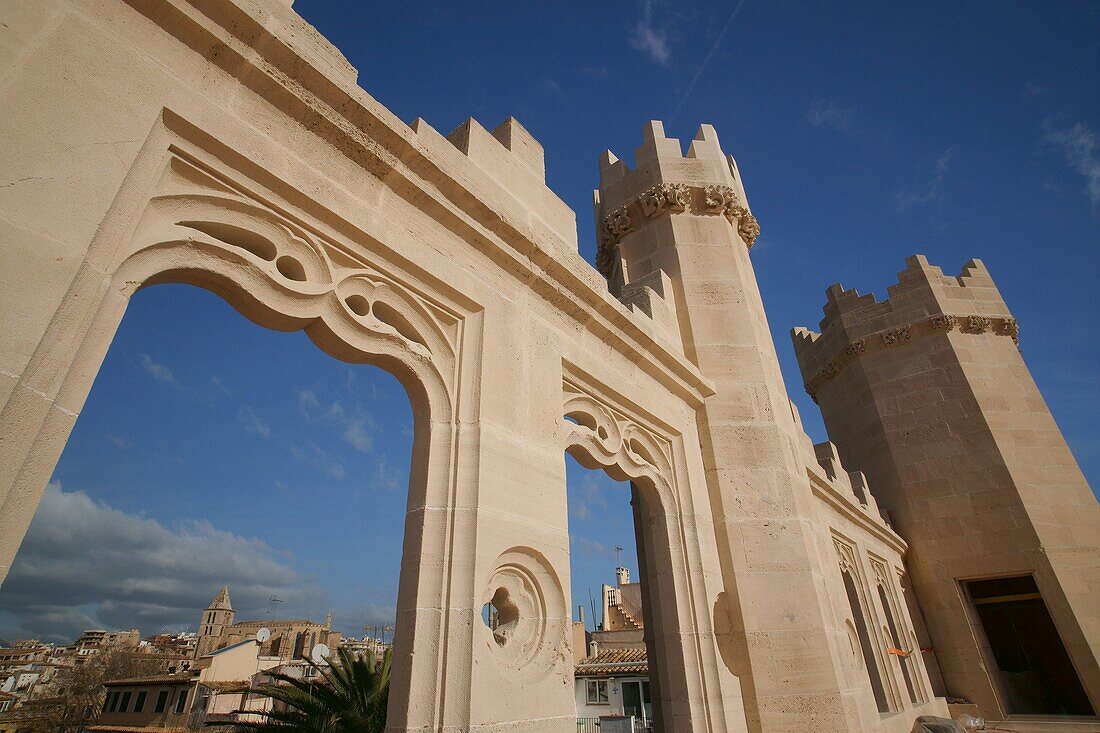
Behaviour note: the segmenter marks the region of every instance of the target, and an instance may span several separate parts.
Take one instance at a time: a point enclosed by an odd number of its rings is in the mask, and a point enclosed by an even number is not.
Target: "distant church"
[[[273,657],[288,660],[308,658],[312,650],[319,644],[324,644],[334,651],[339,646],[341,639],[340,634],[331,630],[332,614],[328,614],[323,625],[307,620],[271,620],[234,622],[235,614],[230,599],[228,586],[224,586],[204,610],[200,621],[195,656],[198,658],[225,647],[247,640],[256,638],[261,629],[267,629],[269,633],[261,643],[260,657]]]

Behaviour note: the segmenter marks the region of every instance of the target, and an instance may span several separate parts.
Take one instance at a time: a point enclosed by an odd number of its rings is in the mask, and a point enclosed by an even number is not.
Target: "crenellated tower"
[[[913,587],[927,622],[933,648],[924,650],[930,668],[938,662],[945,688],[937,693],[968,699],[987,719],[1002,720],[1013,714],[1091,715],[1100,703],[1100,508],[1031,376],[1018,349],[1018,326],[983,263],[972,259],[958,277],[948,276],[921,256],[913,256],[884,301],[835,285],[829,288],[820,333],[795,328],[793,340],[807,390],[819,404],[830,436],[846,466],[864,471],[895,526],[910,545],[909,565]]]
[[[713,608],[726,666],[739,678],[748,730],[861,730],[860,707],[875,707],[868,688],[865,701],[856,701],[839,663],[832,605],[825,579],[836,568],[831,546],[819,541],[818,512],[807,475],[806,452],[812,453],[784,387],[749,252],[761,229],[751,211],[736,161],[724,153],[713,127],[703,124],[685,155],[678,140],[666,137],[661,122],[650,122],[632,168],[609,152],[602,157],[595,206],[599,236],[598,265],[618,299],[651,318],[654,332],[692,360],[715,390],[695,415],[725,592]],[[660,690],[667,700],[690,692]]]

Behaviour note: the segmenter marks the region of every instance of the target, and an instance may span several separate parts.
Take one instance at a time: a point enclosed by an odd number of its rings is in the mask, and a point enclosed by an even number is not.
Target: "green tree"
[[[272,710],[264,714],[266,720],[256,723],[233,723],[235,730],[241,733],[383,733],[385,728],[392,654],[388,649],[379,665],[371,652],[361,657],[346,649],[338,649],[338,659],[327,665],[319,665],[307,660],[316,674],[307,680],[280,673],[271,673],[274,682],[256,686],[250,692],[273,700]]]

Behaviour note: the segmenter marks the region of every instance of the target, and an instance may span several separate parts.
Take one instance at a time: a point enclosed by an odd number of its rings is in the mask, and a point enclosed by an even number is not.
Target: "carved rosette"
[[[646,191],[639,196],[638,201],[642,211],[645,216],[652,219],[666,212],[682,212],[686,210],[690,202],[690,188],[684,184],[662,183]]]
[[[758,221],[731,186],[715,185],[698,187],[677,183],[662,183],[648,189],[633,199],[627,201],[603,218],[598,227],[597,269],[606,277],[611,276],[617,254],[616,249],[623,237],[638,229],[638,216],[653,220],[665,213],[684,213],[691,209],[693,214],[706,215],[723,215],[736,228],[739,235],[750,250],[762,230]]]
[[[990,330],[991,322],[989,318],[978,315],[972,315],[967,318],[966,325],[966,330],[971,333],[984,333]]]
[[[956,328],[958,324],[958,320],[956,316],[946,314],[932,315],[929,321],[931,326],[934,330],[950,332]]]
[[[863,355],[911,341],[917,338],[941,332],[950,332],[958,328],[964,333],[971,334],[991,333],[1011,337],[1014,343],[1018,344],[1019,326],[1015,318],[1009,317],[996,318],[977,315],[963,316],[948,314],[937,314],[923,320],[879,332],[850,342],[829,359],[817,374],[804,385],[807,392],[816,403],[818,399],[817,395],[821,385],[836,378],[848,365]]]
[[[907,342],[911,339],[910,326],[903,326],[886,331],[881,334],[882,343],[886,346],[895,346],[902,343]]]
[[[844,352],[849,356],[857,356],[866,352],[866,341],[863,339],[859,339],[851,342],[845,347]]]

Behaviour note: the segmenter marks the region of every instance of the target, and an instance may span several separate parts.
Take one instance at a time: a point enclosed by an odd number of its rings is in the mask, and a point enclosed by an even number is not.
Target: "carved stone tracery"
[[[806,391],[816,404],[818,391],[822,384],[836,378],[849,364],[866,354],[886,348],[896,347],[917,338],[940,332],[951,332],[962,325],[961,332],[968,334],[989,333],[1011,337],[1014,343],[1019,344],[1019,326],[1017,320],[1008,316],[997,318],[977,315],[963,316],[948,314],[936,314],[923,321],[919,321],[878,332],[845,344],[832,358],[827,360],[815,376],[804,385]]]
[[[638,201],[644,215],[648,218],[654,218],[665,212],[682,212],[686,210],[690,202],[690,188],[684,184],[661,183],[643,193],[639,196]]]
[[[597,269],[606,277],[610,277],[613,269],[617,246],[624,236],[638,229],[631,212],[635,210],[646,219],[654,219],[665,213],[681,213],[688,212],[699,215],[722,215],[735,227],[748,248],[752,247],[761,231],[758,221],[732,187],[720,185],[693,186],[680,183],[661,183],[643,192],[636,197],[624,203],[601,220],[598,233]]]

